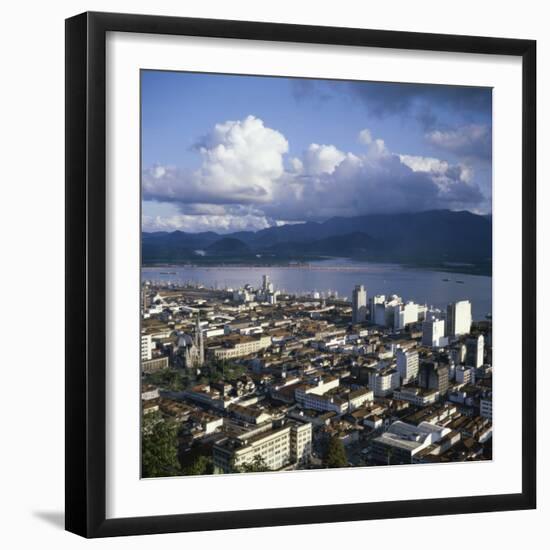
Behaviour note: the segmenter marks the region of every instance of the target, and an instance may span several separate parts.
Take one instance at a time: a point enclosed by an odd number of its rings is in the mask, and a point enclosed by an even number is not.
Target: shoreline
[[[302,269],[304,270],[323,271],[339,270],[342,271],[365,271],[369,266],[356,266],[344,263],[340,265],[338,264],[322,265],[323,260],[312,263],[290,263],[286,262],[278,263],[212,263],[151,263],[142,264],[140,269],[179,269],[183,268],[192,269],[222,269],[271,268]],[[371,264],[374,266],[381,266],[402,268],[408,270],[415,270],[441,272],[443,274],[468,275],[492,278],[492,273],[475,264],[467,266],[424,265],[387,262],[382,262],[366,261],[365,264]],[[327,260],[334,260],[338,258],[327,258]]]

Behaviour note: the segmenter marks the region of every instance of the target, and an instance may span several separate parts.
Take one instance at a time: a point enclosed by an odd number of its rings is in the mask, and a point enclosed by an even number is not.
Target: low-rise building
[[[209,384],[201,384],[183,392],[184,397],[191,400],[208,406],[217,409],[225,409],[237,399],[222,395],[220,391],[211,387]]]
[[[271,415],[265,411],[257,407],[251,406],[244,406],[237,404],[232,404],[227,409],[230,414],[236,418],[245,422],[252,424],[260,424],[265,422],[271,420]]]
[[[165,356],[161,357],[153,358],[146,360],[142,360],[141,365],[141,369],[142,373],[150,373],[169,368],[169,358]]]
[[[159,389],[155,386],[150,384],[143,384],[142,387],[141,399],[144,401],[150,400],[157,399],[160,397]]]
[[[374,398],[374,392],[368,388],[364,387],[349,392],[348,397],[348,404],[349,402],[348,410],[352,411],[360,407],[368,402],[372,402]]]
[[[229,437],[213,446],[213,459],[215,471],[219,473],[229,473],[242,470],[248,464],[253,464],[257,460],[261,460],[269,470],[277,470],[294,465],[302,465],[308,462],[311,452],[312,424],[289,421],[286,425],[249,436],[245,434],[238,437]]]
[[[258,337],[234,335],[224,338],[223,346],[213,349],[214,358],[222,360],[243,357],[256,353],[271,346],[271,336],[267,335],[263,335]]]
[[[400,421],[395,421],[386,432],[373,440],[371,448],[372,450],[372,460],[380,464],[411,464],[416,454],[431,445],[437,442],[452,431],[450,429],[425,422],[423,422],[416,426]]]
[[[411,403],[416,406],[423,407],[433,404],[439,399],[439,392],[434,389],[430,389],[420,388],[416,386],[404,386],[399,389],[394,391],[393,395],[394,399],[398,399],[410,402]]]

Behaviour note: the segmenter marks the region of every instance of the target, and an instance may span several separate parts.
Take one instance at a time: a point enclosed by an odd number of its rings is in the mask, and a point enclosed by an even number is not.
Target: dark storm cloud
[[[363,105],[369,115],[379,118],[397,116],[415,119],[425,131],[434,129],[451,121],[474,122],[480,120],[486,124],[490,121],[492,105],[492,92],[490,88],[420,84],[374,82],[322,81],[292,80],[292,93],[295,100],[302,101],[308,98],[327,99],[342,93],[348,94]]]
[[[413,113],[425,118],[427,109],[449,111],[456,115],[457,113],[483,115],[491,112],[491,90],[487,88],[414,84],[374,83],[348,83],[349,88],[356,97],[363,102],[371,114],[381,117],[391,115]]]

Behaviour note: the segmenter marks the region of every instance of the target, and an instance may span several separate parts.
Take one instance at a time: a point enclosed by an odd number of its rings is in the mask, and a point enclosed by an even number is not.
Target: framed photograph
[[[66,529],[85,537],[97,537],[527,509],[535,508],[535,306],[536,43],[528,40],[87,12],[66,20]]]

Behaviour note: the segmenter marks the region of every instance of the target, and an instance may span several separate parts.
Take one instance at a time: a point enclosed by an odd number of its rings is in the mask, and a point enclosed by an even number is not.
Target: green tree
[[[346,452],[343,444],[339,437],[335,436],[332,436],[329,441],[324,459],[324,463],[326,467],[331,468],[339,468],[346,467],[348,463]]]
[[[163,389],[174,391],[180,391],[185,388],[188,376],[187,373],[183,373],[175,369],[167,368],[144,375],[144,381],[157,386]]]
[[[183,473],[186,475],[208,475],[213,473],[213,463],[212,458],[205,455],[198,455],[193,462],[189,465],[183,468]]]
[[[144,416],[142,424],[142,477],[161,477],[172,476],[181,474],[181,470],[178,459],[177,454],[178,443],[177,438],[177,427],[174,423],[164,420],[160,414],[150,414]]]
[[[259,455],[255,455],[252,461],[243,463],[238,466],[234,466],[234,471],[242,473],[263,472],[270,471],[270,469],[263,458]]]

